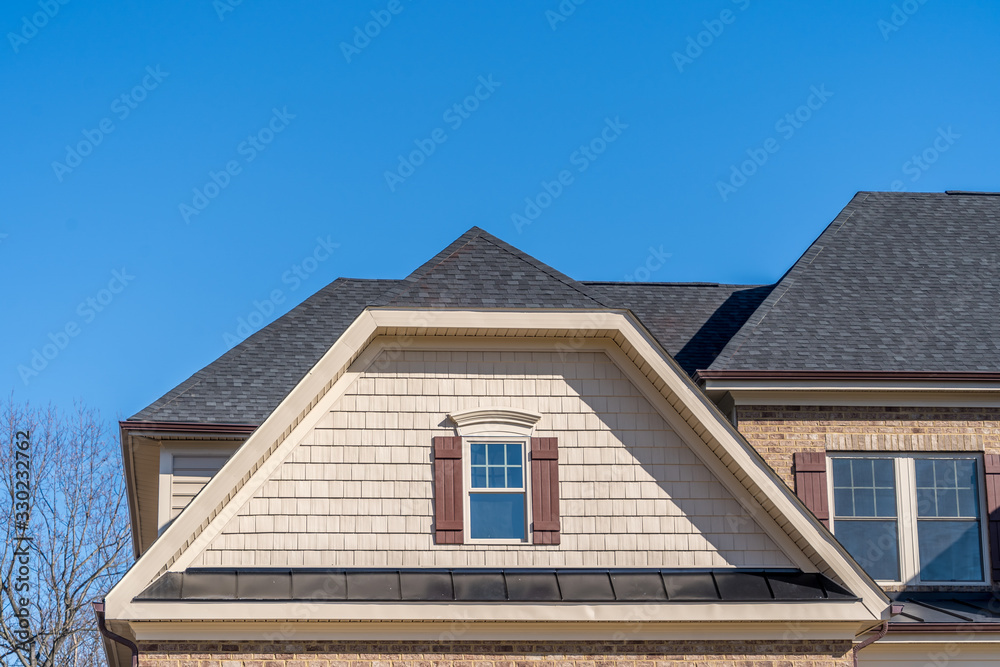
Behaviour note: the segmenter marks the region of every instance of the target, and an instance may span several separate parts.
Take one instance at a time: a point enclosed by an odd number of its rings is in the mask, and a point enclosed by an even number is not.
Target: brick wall
[[[531,667],[550,665],[565,667],[846,667],[851,664],[850,642],[846,641],[704,641],[513,642],[296,642],[290,643],[234,642],[147,643],[140,646],[142,667]]]
[[[792,456],[797,451],[885,451],[962,452],[976,451],[1000,454],[1000,408],[940,408],[804,406],[739,406],[738,411],[738,428],[788,485],[793,489]]]

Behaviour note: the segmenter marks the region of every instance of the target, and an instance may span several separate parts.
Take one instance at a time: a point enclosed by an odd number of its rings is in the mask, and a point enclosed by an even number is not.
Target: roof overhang
[[[728,394],[735,405],[784,405],[789,404],[840,405],[942,406],[987,407],[1000,406],[1000,373],[984,372],[844,371],[781,370],[698,370],[693,377],[709,397],[718,402]]]
[[[142,492],[159,482],[156,478],[148,479],[149,474],[139,474],[143,452],[137,450],[158,447],[163,441],[180,440],[186,441],[203,440],[242,442],[256,429],[257,425],[124,420],[119,422],[121,452],[126,481],[126,491],[130,522],[134,557],[138,558],[151,544],[158,533],[157,528],[158,509],[155,502],[144,501],[143,497],[158,497],[157,489],[153,488],[147,493]]]
[[[828,531],[813,516],[714,405],[628,311],[560,310],[433,310],[369,309],[363,312],[219,472],[106,596],[108,621],[134,624],[152,620],[149,604],[133,600],[147,586],[165,571],[183,571],[276,469],[365,368],[379,354],[378,338],[392,339],[391,346],[414,344],[413,340],[435,339],[444,345],[457,338],[529,343],[542,340],[571,352],[590,342],[600,345],[724,484],[772,538],[794,551],[803,571],[819,571],[849,588],[861,601],[834,605],[855,628],[887,617],[889,600]],[[700,610],[686,606],[687,614],[669,617],[671,621],[689,620],[722,621],[732,605],[708,605]],[[325,617],[345,622],[365,609],[352,603],[332,603],[321,606]],[[189,618],[204,605],[182,602],[174,609],[160,606],[160,612]],[[267,619],[322,619],[314,609],[308,616],[273,615],[280,610],[273,607]],[[801,610],[790,608],[778,614],[786,621],[803,618]],[[583,609],[579,620],[599,621],[597,612]],[[451,620],[462,620],[455,605],[447,605]],[[384,604],[367,610],[388,619]],[[564,605],[547,620],[556,621],[567,612]],[[281,607],[280,614],[305,613]],[[244,618],[250,613],[245,604],[239,613]],[[231,606],[213,610],[223,615]]]

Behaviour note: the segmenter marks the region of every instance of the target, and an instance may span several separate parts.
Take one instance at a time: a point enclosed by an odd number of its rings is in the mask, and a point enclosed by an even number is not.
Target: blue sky
[[[9,0],[0,10],[0,113],[4,145],[0,162],[0,268],[4,281],[0,360],[8,390],[20,398],[66,405],[80,398],[114,418],[130,416],[232,346],[240,319],[264,310],[268,322],[338,276],[401,278],[475,224],[578,279],[621,280],[635,275],[653,251],[670,256],[648,281],[774,282],[858,190],[998,190],[1000,4],[983,0],[768,2],[748,0],[676,3],[603,1],[434,3],[423,0],[265,3],[253,0],[188,0],[166,3],[87,3],[80,0]],[[49,360],[26,373],[48,344]],[[276,291],[282,299],[272,311],[266,302]]]

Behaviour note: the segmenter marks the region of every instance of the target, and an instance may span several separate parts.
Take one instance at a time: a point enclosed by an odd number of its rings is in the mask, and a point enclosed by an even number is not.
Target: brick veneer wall
[[[1000,408],[843,407],[837,406],[739,406],[737,413],[739,430],[790,487],[795,488],[792,473],[792,456],[795,451],[875,451],[972,452],[1000,453]]]
[[[707,641],[697,641],[515,642],[293,642],[289,643],[235,642],[145,643],[141,645],[140,667],[437,667],[538,667],[545,665],[568,667],[845,667],[851,664],[850,641]]]

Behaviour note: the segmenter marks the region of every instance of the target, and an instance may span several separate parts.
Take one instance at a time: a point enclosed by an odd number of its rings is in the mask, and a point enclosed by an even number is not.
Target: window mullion
[[[898,521],[900,534],[901,556],[901,581],[904,584],[919,582],[919,559],[917,533],[917,508],[915,474],[915,465],[912,457],[897,457],[896,461],[897,467],[897,487],[899,491],[899,502]]]

